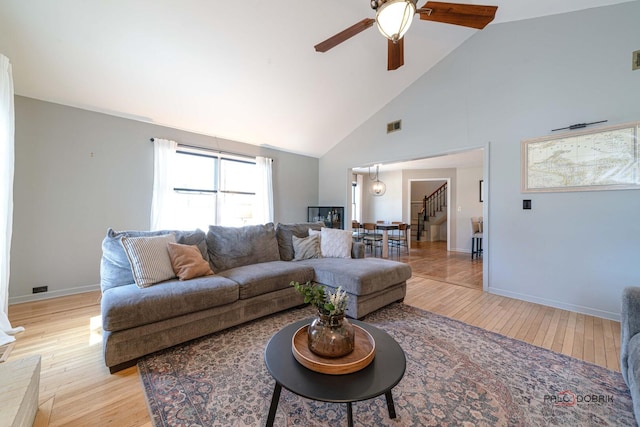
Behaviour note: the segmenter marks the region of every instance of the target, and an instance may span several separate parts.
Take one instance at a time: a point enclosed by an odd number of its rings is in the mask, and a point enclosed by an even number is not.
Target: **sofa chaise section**
[[[344,259],[321,258],[302,261],[300,262],[313,267],[314,271],[313,281],[326,287],[332,291],[340,287],[348,293],[347,316],[359,319],[374,311],[391,303],[403,300],[406,294],[406,281],[411,277],[412,273],[410,266],[406,264],[378,258]]]

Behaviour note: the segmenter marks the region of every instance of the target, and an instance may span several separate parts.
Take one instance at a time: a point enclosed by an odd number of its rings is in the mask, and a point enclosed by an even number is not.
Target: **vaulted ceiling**
[[[280,0],[276,1],[144,0],[1,0],[0,5],[0,51],[12,61],[15,92],[19,95],[257,145],[263,145],[317,157],[321,156],[478,30],[416,20],[405,37],[405,66],[393,72],[386,71],[386,41],[374,26],[326,53],[315,53],[313,46],[362,19],[376,17],[367,0]],[[464,3],[499,5],[495,21],[491,25],[625,2],[621,0],[471,0]]]

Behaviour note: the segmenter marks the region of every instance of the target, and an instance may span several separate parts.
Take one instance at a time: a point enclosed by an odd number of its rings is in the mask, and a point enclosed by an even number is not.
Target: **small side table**
[[[34,422],[38,408],[41,361],[40,355],[36,355],[14,361],[0,364],[0,400],[2,403],[0,406],[0,425],[21,426],[31,426]]]
[[[282,387],[302,397],[325,402],[347,403],[348,426],[353,426],[353,416],[352,403],[373,398],[385,394],[390,419],[396,417],[395,408],[391,391],[403,378],[406,367],[406,357],[401,347],[389,334],[375,327],[360,321],[349,319],[353,324],[361,327],[371,334],[376,343],[376,355],[370,365],[359,371],[343,375],[328,375],[309,370],[296,361],[292,353],[292,337],[299,328],[310,323],[312,319],[307,319],[289,325],[272,336],[265,349],[265,365],[275,381],[275,385],[266,425],[273,426]]]

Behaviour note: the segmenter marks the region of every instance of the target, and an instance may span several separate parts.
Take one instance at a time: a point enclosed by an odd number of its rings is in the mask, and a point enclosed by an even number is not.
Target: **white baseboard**
[[[17,304],[20,303],[36,301],[54,298],[64,296],[100,290],[100,284],[96,284],[94,285],[90,285],[72,288],[68,288],[59,290],[55,290],[42,293],[33,294],[14,297],[10,297],[8,301],[9,305]]]
[[[490,293],[503,296],[552,307],[603,318],[616,321],[620,321],[620,313],[606,311],[593,308],[573,304],[569,304],[559,301],[543,298],[502,289],[498,289],[491,287],[489,287],[485,290]]]

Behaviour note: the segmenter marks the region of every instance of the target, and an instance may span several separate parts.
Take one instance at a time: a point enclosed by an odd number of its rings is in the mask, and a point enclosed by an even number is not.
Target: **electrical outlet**
[[[38,287],[34,287],[32,288],[32,292],[33,294],[40,293],[48,292],[48,286],[42,286]]]

